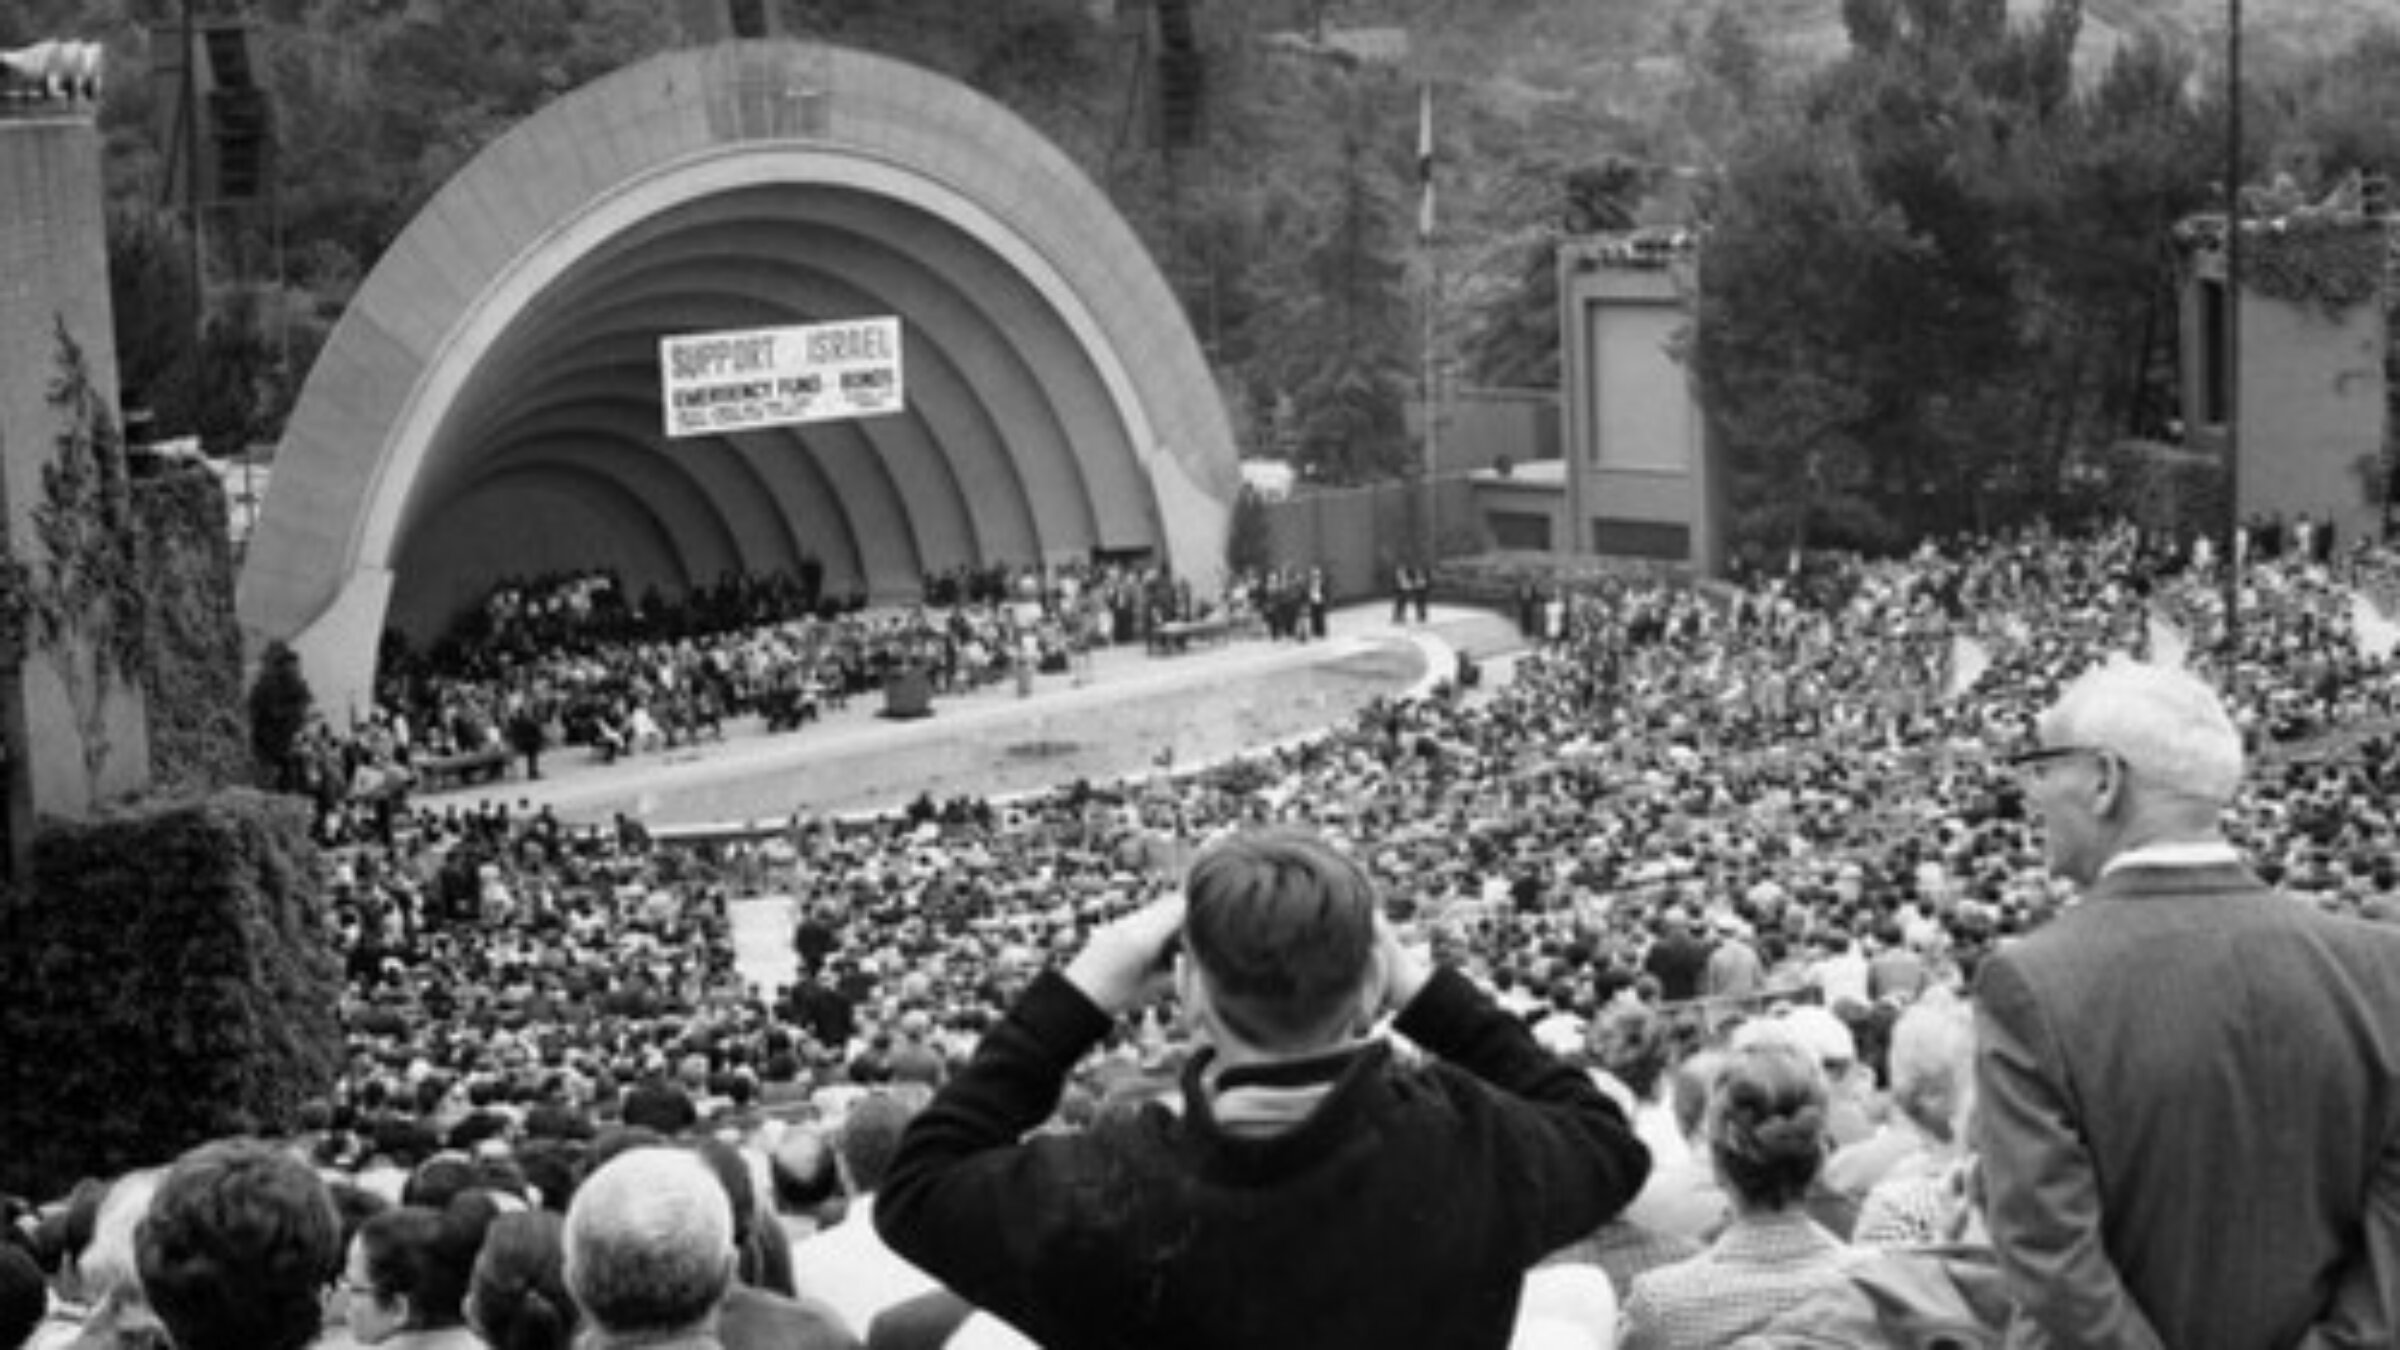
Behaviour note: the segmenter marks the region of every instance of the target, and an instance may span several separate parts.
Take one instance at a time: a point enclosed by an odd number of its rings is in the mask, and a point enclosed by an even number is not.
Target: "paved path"
[[[882,719],[879,697],[864,697],[797,731],[768,735],[755,716],[730,722],[725,740],[601,764],[582,746],[545,757],[545,776],[418,796],[428,806],[491,800],[549,805],[568,822],[603,821],[624,812],[657,829],[777,822],[795,814],[871,813],[895,809],[921,794],[1008,796],[1086,779],[1101,782],[1196,767],[1248,750],[1322,732],[1379,697],[1401,694],[1449,673],[1457,651],[1483,659],[1506,656],[1520,646],[1512,624],[1484,610],[1436,605],[1424,625],[1393,626],[1387,604],[1342,609],[1330,616],[1328,640],[1303,644],[1242,639],[1173,656],[1151,656],[1137,646],[1102,650],[1085,676],[1046,675],[1022,698],[1008,682],[935,701],[933,716],[906,722]]]

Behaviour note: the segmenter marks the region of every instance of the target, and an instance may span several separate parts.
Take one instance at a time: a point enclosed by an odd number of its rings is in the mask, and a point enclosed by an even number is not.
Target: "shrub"
[[[248,1129],[291,1128],[302,1102],[329,1090],[340,1060],[336,1011],[340,982],[316,855],[301,804],[244,790],[89,823],[50,826],[36,839],[32,884],[0,898],[0,1190],[55,1195],[78,1178],[168,1160],[196,1142]]]
[[[1230,573],[1261,572],[1274,565],[1273,548],[1265,503],[1256,491],[1245,486],[1236,498],[1229,526],[1226,547],[1226,565]]]

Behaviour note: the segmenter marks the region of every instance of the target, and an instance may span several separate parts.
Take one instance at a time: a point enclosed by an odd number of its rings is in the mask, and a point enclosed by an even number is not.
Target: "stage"
[[[963,694],[935,697],[928,716],[900,722],[877,716],[876,699],[862,698],[796,730],[768,734],[756,715],[729,721],[725,739],[600,763],[586,746],[545,753],[542,781],[512,779],[414,798],[425,806],[465,803],[547,804],[569,822],[603,822],[628,814],[660,834],[773,828],[795,813],[849,815],[892,811],[920,795],[1009,797],[1086,779],[1097,782],[1197,769],[1243,752],[1320,733],[1379,698],[1404,694],[1449,673],[1460,650],[1484,660],[1519,647],[1513,625],[1484,610],[1435,606],[1426,625],[1393,626],[1385,603],[1336,611],[1326,639],[1305,644],[1248,638],[1168,656],[1151,656],[1138,644],[1104,648],[1081,673],[1039,675],[1024,697],[1009,680]]]

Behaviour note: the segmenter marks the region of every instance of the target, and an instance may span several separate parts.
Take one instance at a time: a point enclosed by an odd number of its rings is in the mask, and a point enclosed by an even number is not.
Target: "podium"
[[[907,720],[930,716],[930,678],[921,666],[906,666],[892,672],[886,678],[884,686],[884,705],[881,715],[888,719]]]

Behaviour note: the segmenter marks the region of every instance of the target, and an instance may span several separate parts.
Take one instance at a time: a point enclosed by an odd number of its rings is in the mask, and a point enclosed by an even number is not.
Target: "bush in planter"
[[[341,978],[304,805],[254,792],[237,791],[92,823],[51,825],[36,841],[32,884],[0,899],[0,1190],[39,1195],[60,1193],[78,1178],[168,1160],[193,1143],[241,1130],[289,1128],[302,1102],[329,1090],[341,1058],[336,1012]]]

